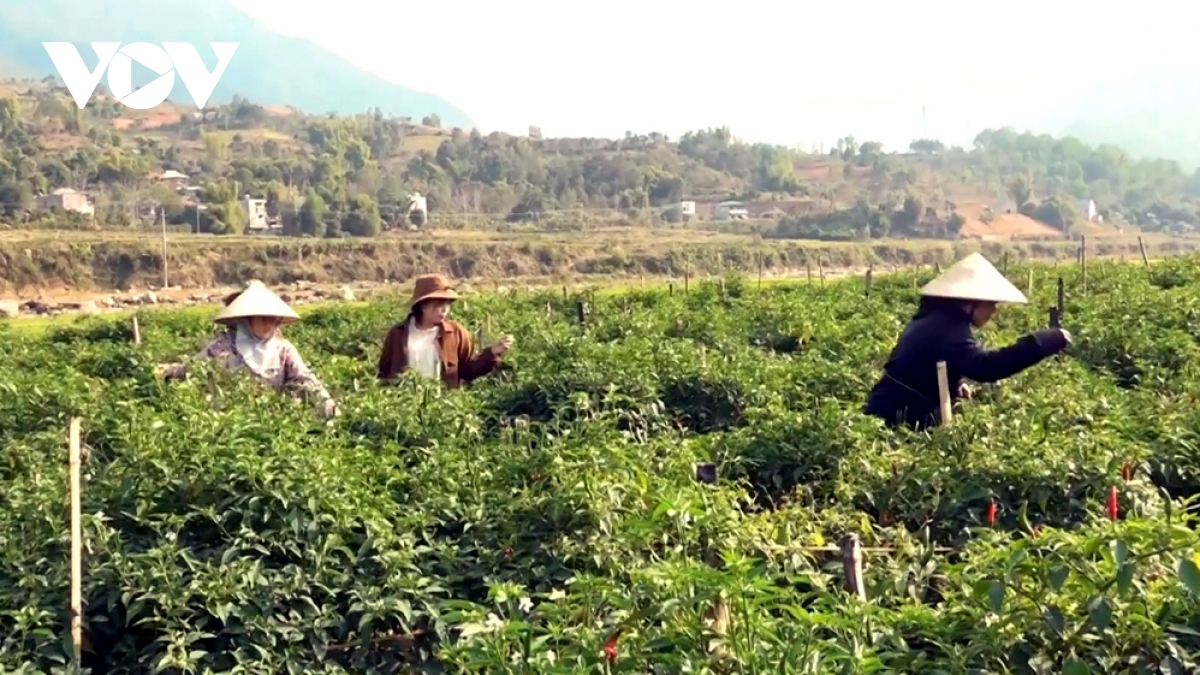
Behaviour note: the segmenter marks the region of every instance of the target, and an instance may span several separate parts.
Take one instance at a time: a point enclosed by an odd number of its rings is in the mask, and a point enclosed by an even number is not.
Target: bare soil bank
[[[171,243],[166,260],[169,286],[184,289],[207,289],[237,286],[254,277],[270,284],[339,284],[402,282],[422,273],[443,272],[459,280],[481,282],[536,278],[577,282],[590,277],[710,275],[733,271],[770,276],[803,273],[806,268],[845,269],[873,266],[884,269],[948,263],[976,249],[994,259],[1007,251],[1014,261],[1026,259],[1075,261],[1079,242],[997,242],[901,241],[870,244],[835,244],[819,242],[700,243],[654,242],[627,244],[580,239],[576,241],[449,242],[380,240],[301,240],[279,239],[183,240]],[[0,242],[0,297],[25,298],[160,288],[163,284],[163,261],[160,244],[152,239],[84,240],[31,239]],[[1090,257],[1137,258],[1140,254],[1136,238],[1098,239],[1088,244]],[[1146,239],[1147,253],[1154,258],[1195,251],[1200,240]]]

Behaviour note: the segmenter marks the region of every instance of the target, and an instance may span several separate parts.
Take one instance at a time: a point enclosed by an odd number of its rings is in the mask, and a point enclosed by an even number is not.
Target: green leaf
[[[1091,675],[1091,669],[1084,661],[1074,658],[1064,661],[1063,671],[1063,675]]]
[[[1089,617],[1092,624],[1098,632],[1103,632],[1109,627],[1112,613],[1112,608],[1110,603],[1107,598],[1101,597],[1097,597],[1089,604]]]
[[[1132,584],[1135,567],[1132,563],[1126,563],[1119,568],[1117,575],[1117,588],[1122,593],[1128,592]]]
[[[1061,611],[1056,607],[1051,606],[1045,613],[1044,619],[1048,625],[1061,635],[1065,632],[1065,618]]]
[[[1111,545],[1112,552],[1114,557],[1114,562],[1117,567],[1124,565],[1128,557],[1128,548],[1123,540],[1115,540]]]
[[[1003,607],[1005,592],[1005,585],[998,581],[993,581],[989,583],[988,591],[989,603],[993,611],[1000,612]]]
[[[1054,591],[1060,590],[1065,583],[1070,573],[1070,569],[1065,565],[1059,565],[1050,571],[1048,579],[1050,586]]]
[[[1183,584],[1194,594],[1200,595],[1200,569],[1192,558],[1188,557],[1181,560],[1178,566],[1178,575]]]

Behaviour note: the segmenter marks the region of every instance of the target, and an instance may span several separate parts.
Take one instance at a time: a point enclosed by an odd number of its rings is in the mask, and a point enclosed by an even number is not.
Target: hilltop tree
[[[300,233],[315,237],[323,237],[326,233],[325,217],[326,213],[326,205],[324,199],[314,190],[310,189],[301,208],[300,219]]]
[[[913,152],[926,155],[932,155],[944,152],[945,148],[943,143],[935,139],[919,139],[911,142],[909,148]]]
[[[1007,190],[1008,194],[1013,200],[1019,212],[1024,205],[1030,202],[1032,195],[1032,187],[1030,178],[1028,176],[1015,178],[1008,183]]]

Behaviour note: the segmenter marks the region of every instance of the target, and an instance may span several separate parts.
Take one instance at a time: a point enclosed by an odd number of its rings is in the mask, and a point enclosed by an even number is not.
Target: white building
[[[246,217],[246,233],[258,233],[267,232],[272,229],[268,218],[265,199],[255,199],[247,195],[240,201],[240,205]]]
[[[743,203],[738,201],[725,201],[717,204],[714,210],[713,217],[716,220],[744,220],[748,218],[749,214]]]
[[[1097,208],[1093,199],[1083,199],[1076,202],[1076,206],[1080,213],[1082,215],[1090,222],[1096,221],[1098,216]]]

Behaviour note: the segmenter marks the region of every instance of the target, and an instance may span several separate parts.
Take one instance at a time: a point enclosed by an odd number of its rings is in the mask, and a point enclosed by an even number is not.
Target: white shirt
[[[416,327],[415,321],[410,320],[407,333],[407,339],[406,354],[409,367],[424,376],[435,379],[441,378],[441,360],[437,341],[438,327],[421,330]]]

